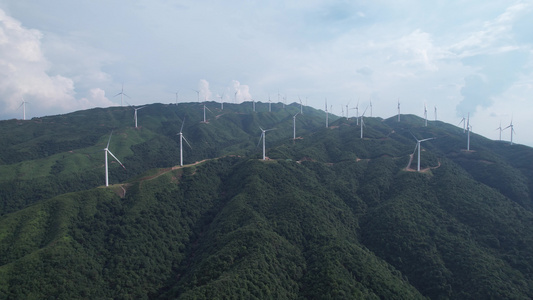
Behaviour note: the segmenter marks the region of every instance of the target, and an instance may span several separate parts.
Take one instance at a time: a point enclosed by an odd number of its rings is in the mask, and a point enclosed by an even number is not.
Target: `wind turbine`
[[[123,96],[128,96],[126,97],[130,98],[128,95],[123,92],[123,83],[122,85],[121,92],[115,95],[114,97],[117,97],[115,96],[121,95],[121,106],[123,106]]]
[[[348,120],[348,115],[349,107],[348,109],[349,103],[352,101],[349,101],[346,105],[346,117]]]
[[[191,89],[197,93],[197,102],[200,103],[199,99],[199,95],[200,91],[199,90]]]
[[[463,117],[459,123],[458,124],[459,126],[462,122],[463,124],[463,133],[467,132],[466,131],[466,122],[465,124],[466,120],[464,116]]]
[[[183,135],[182,131],[183,129],[184,123],[184,119],[182,122],[182,125],[179,133],[178,134],[180,137],[180,166],[183,166],[183,140],[185,140],[185,141],[190,148],[192,149],[191,145],[189,143]]]
[[[299,113],[300,112],[296,113],[293,117],[293,140],[295,140],[296,136],[296,117]]]
[[[495,129],[498,130],[499,130],[499,139],[501,142],[501,135],[503,130],[501,126],[501,120],[498,128]]]
[[[219,96],[219,97],[221,101],[221,110],[223,110],[223,102],[224,104],[223,100],[224,94],[223,92],[221,96]]]
[[[112,131],[108,140],[107,146],[102,150],[105,151],[105,180],[106,188],[109,184],[108,175],[108,159],[107,155],[108,153],[125,169],[126,169],[124,166],[112,152],[108,149],[109,147],[110,142],[112,134]]]
[[[503,129],[504,130],[508,128],[512,129],[511,130],[511,136],[510,145],[513,145],[513,133],[515,133],[512,121],[512,118],[511,121],[510,125]]]
[[[425,125],[423,126],[427,127],[427,107],[425,102],[424,105],[424,113]]]
[[[417,142],[416,146],[415,147],[415,152],[418,148],[417,161],[417,171],[420,172],[420,160],[421,144],[422,142],[434,139],[436,138],[428,138],[420,140],[418,140],[413,134],[413,136]],[[414,155],[414,152],[413,153]]]
[[[24,98],[22,98],[22,102],[20,106],[18,107],[19,109],[22,105],[23,109],[23,120],[26,120],[26,108],[25,110],[26,103],[30,103],[28,102],[26,102]]]
[[[147,106],[145,106],[138,108],[134,108],[134,116],[135,124],[135,128],[137,128],[137,111],[146,107]]]
[[[401,116],[400,110],[400,106],[399,97],[398,99],[397,105],[398,115],[398,122],[400,122],[400,114]]]
[[[356,111],[356,125],[359,125],[359,109],[358,107],[359,103],[359,99],[355,108],[354,108]]]
[[[469,122],[469,114],[468,112],[467,119],[467,126],[466,124],[467,130],[467,151],[470,151],[470,136],[471,126]]]
[[[266,157],[265,154],[265,144],[266,134],[264,134],[268,131],[274,130],[276,128],[264,130],[263,128],[259,127],[260,128],[262,132],[258,143],[258,147],[261,140],[262,138],[263,142],[263,159],[264,161]]]
[[[203,123],[207,123],[206,120],[206,109],[212,113],[213,113],[205,104],[204,102],[203,107]]]
[[[327,106],[327,98],[325,98],[325,104],[326,120],[326,128],[329,127],[329,114]]]
[[[367,108],[368,110],[368,106],[363,113],[360,118],[361,118],[361,122],[360,123],[361,127],[361,131],[360,138],[363,139],[363,127],[365,126],[364,121],[364,113],[365,115]]]
[[[178,100],[179,96],[178,98],[179,90],[175,93],[176,95],[176,105],[178,105]]]

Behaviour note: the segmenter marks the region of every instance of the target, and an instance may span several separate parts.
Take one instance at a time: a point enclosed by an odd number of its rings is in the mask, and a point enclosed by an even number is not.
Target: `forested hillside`
[[[301,110],[299,105],[274,104],[270,113],[265,103],[254,112],[250,103],[220,107],[210,102],[207,123],[203,123],[203,109],[199,103],[172,105],[152,104],[139,112],[139,128],[133,128],[133,109],[124,107],[91,110],[24,121],[0,121],[1,139],[6,146],[0,150],[0,298],[16,298],[213,299],[526,299],[533,298],[533,217],[531,192],[533,188],[533,148],[496,142],[471,134],[471,151],[466,151],[466,136],[461,128],[436,121],[425,127],[422,118],[406,115],[399,124],[395,119],[366,118],[363,139],[359,120],[330,116],[330,125],[325,127],[325,113],[306,107],[296,118],[297,139],[293,139],[293,116]],[[109,148],[123,163],[126,171],[117,163],[110,164],[110,187],[104,187],[103,152],[112,129],[113,134]],[[179,132],[183,123],[183,133],[193,148],[184,147],[185,166],[179,168]],[[421,172],[416,172],[416,139],[435,138],[421,143]],[[266,160],[262,160],[262,149],[258,144],[261,128],[274,130],[266,132]]]

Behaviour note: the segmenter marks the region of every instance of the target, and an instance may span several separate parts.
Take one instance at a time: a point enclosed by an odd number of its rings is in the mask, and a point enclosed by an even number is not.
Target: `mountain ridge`
[[[421,118],[405,115],[400,123],[393,119],[365,118],[364,138],[360,139],[360,128],[354,119],[338,118],[325,127],[325,113],[304,108],[305,117],[297,125],[298,140],[292,140],[292,112],[280,110],[253,114],[247,104],[224,106],[228,112],[207,124],[201,123],[202,112],[197,103],[183,106],[181,111],[170,105],[156,105],[139,111],[140,129],[116,124],[129,118],[126,108],[84,111],[75,114],[117,114],[92,140],[93,144],[74,153],[67,149],[45,156],[40,150],[29,156],[41,158],[0,166],[3,211],[0,221],[0,297],[5,298],[39,298],[45,296],[64,298],[155,298],[208,299],[227,297],[304,299],[309,298],[465,299],[533,297],[533,254],[532,166],[519,160],[533,156],[532,148],[519,145],[506,145],[471,134],[471,151],[464,151],[466,141],[461,129],[441,122],[430,122],[426,128]],[[109,136],[109,129],[115,129],[110,148],[125,164],[127,170],[111,165],[111,187],[103,187],[103,166],[99,152]],[[185,152],[187,164],[179,168],[176,131],[180,129],[185,116],[184,133],[194,147]],[[438,137],[422,144],[421,173],[406,169],[416,143],[416,138]],[[279,128],[267,133],[267,160],[263,161],[257,142],[260,134],[259,125]],[[14,149],[41,149],[30,140],[3,151],[2,157]],[[46,146],[47,135],[40,135],[35,143]],[[60,131],[55,135],[69,138],[68,132]],[[48,191],[49,196],[35,197],[41,191]],[[295,105],[286,107],[296,113],[300,109]],[[163,118],[149,115],[160,111]],[[39,166],[40,170],[21,172]]]

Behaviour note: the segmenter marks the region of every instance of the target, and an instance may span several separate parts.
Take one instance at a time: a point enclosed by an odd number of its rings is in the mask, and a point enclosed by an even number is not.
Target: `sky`
[[[456,125],[469,114],[473,132],[498,140],[500,127],[514,126],[513,142],[533,146],[533,50],[533,1],[446,1],[442,0],[370,1],[313,0],[303,1],[266,1],[76,0],[16,0],[0,0],[0,119],[23,118],[22,100],[26,101],[26,118],[60,114],[89,108],[121,105],[121,91],[129,104],[191,102],[201,100],[236,102],[248,101],[299,102],[324,110],[326,97],[329,111],[340,117],[348,104],[350,116],[354,116],[356,104],[361,114],[372,103],[372,115],[384,118],[395,117],[399,100],[402,114],[413,114],[423,117],[426,105],[428,119],[434,120],[436,107],[438,119]],[[508,129],[502,132],[502,140],[510,140]]]

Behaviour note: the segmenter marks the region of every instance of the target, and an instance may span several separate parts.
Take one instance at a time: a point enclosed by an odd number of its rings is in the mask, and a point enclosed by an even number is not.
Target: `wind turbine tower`
[[[224,94],[223,92],[221,96],[219,96],[219,97],[221,101],[221,110],[223,110],[223,106],[224,102],[223,101]]]
[[[182,125],[179,133],[178,134],[180,137],[180,166],[183,166],[183,140],[185,140],[185,141],[190,148],[192,149],[191,145],[189,143],[183,135],[182,131],[183,129],[184,123],[184,119],[182,122]]]
[[[511,134],[510,145],[513,145],[513,134],[515,133],[512,118],[511,121],[510,125],[503,129],[504,130],[510,128],[511,130]]]
[[[467,130],[467,151],[470,151],[470,136],[471,126],[469,122],[469,114],[468,112],[467,121],[467,126],[466,124]]]
[[[207,123],[206,120],[206,109],[212,113],[213,113],[205,104],[204,102],[203,107],[203,123]]]
[[[30,103],[28,102],[26,102],[24,98],[22,98],[22,102],[20,106],[19,105],[19,109],[22,105],[23,109],[23,120],[26,120],[26,108],[25,110],[26,103]]]
[[[293,140],[297,139],[296,138],[296,116],[300,113],[296,113],[293,117]]]
[[[422,142],[434,139],[436,138],[430,138],[419,140],[413,135],[413,136],[417,142],[415,149],[415,152],[418,148],[417,159],[417,171],[420,172],[420,162],[421,148],[421,144]]]
[[[273,129],[269,129],[265,130],[260,127],[261,131],[262,131],[258,145],[261,141],[262,138],[263,142],[263,160],[267,159],[266,158],[265,152],[265,148],[266,132],[268,131],[275,130]]]
[[[400,106],[399,97],[398,99],[397,105],[398,117],[398,122],[400,122],[400,114],[401,116],[400,111]]]
[[[361,120],[360,125],[361,127],[360,138],[363,139],[363,129],[365,125],[364,122],[364,113],[365,115],[367,108],[368,110],[368,106],[363,113],[360,118]]]
[[[425,125],[423,126],[427,127],[427,107],[425,103],[424,104],[424,113]]]
[[[325,100],[325,104],[326,120],[326,128],[329,127],[329,114],[327,106],[327,97]]]
[[[116,94],[114,97],[119,96],[117,95],[121,95],[121,106],[123,106],[123,96],[128,96],[126,97],[130,98],[128,95],[123,92],[123,83],[122,85],[121,92]]]
[[[145,106],[138,108],[134,108],[134,112],[135,128],[139,127],[137,125],[137,111],[146,107],[147,106]]]
[[[110,142],[112,134],[112,131],[108,140],[107,146],[102,150],[105,151],[105,180],[106,188],[109,184],[108,175],[108,159],[107,155],[108,153],[125,169],[126,169],[124,166],[112,152],[108,149],[109,147]]]

